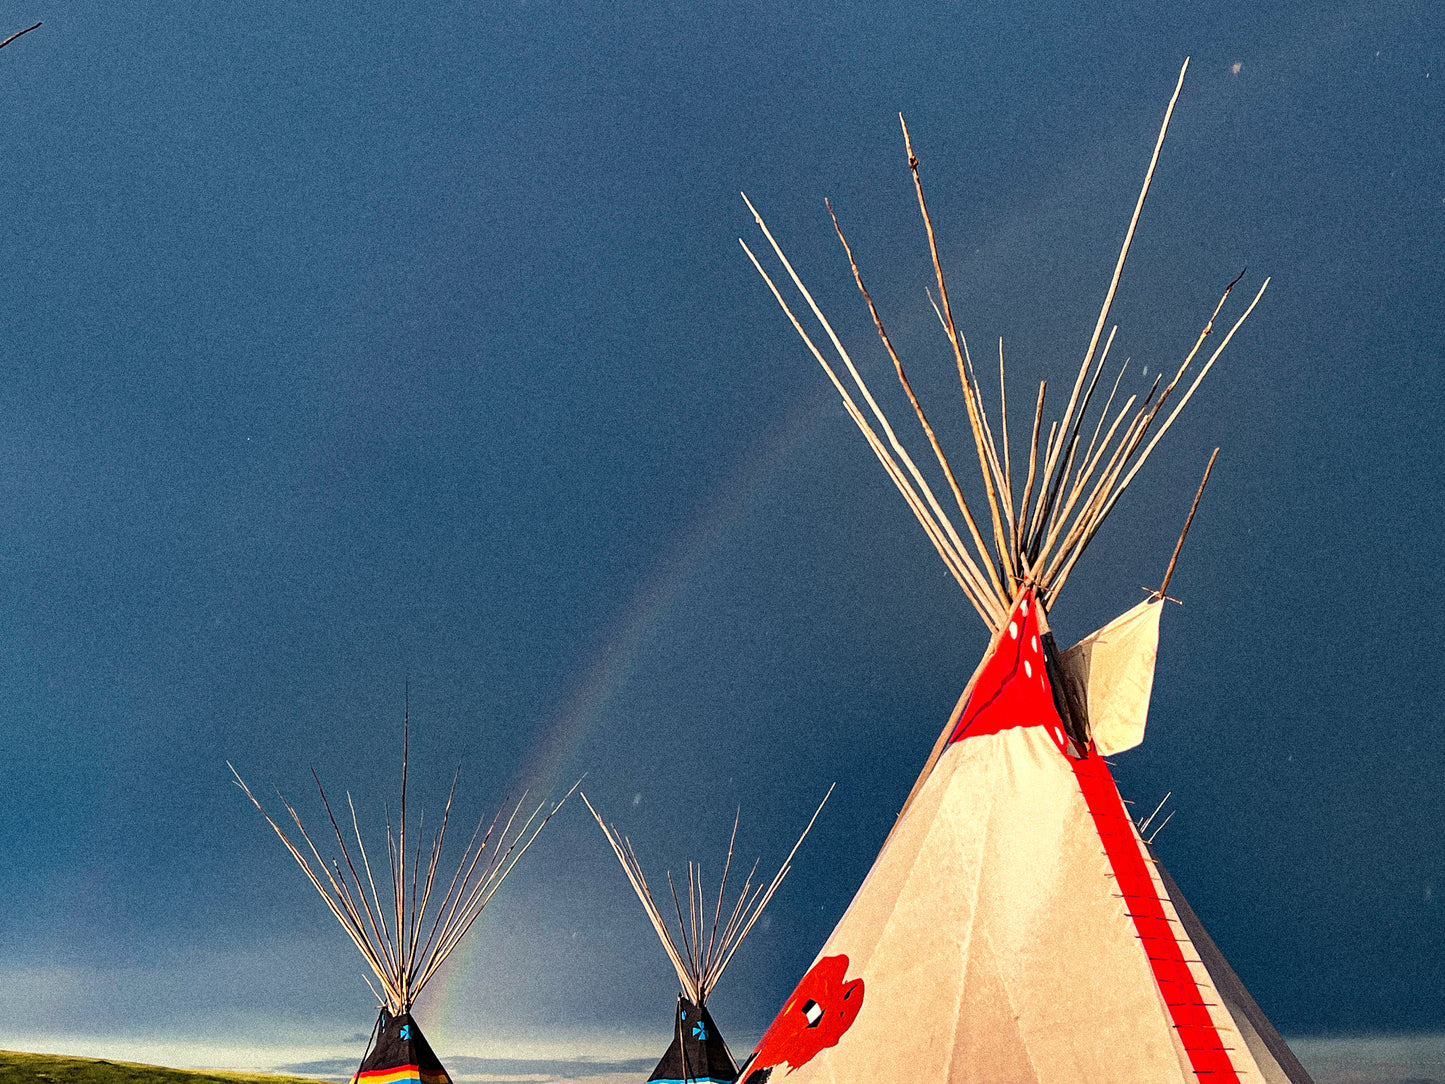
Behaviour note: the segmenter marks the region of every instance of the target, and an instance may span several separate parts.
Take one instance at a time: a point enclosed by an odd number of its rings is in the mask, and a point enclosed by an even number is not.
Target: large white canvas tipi
[[[884,846],[847,911],[741,1071],[743,1084],[1038,1082],[1042,1084],[1222,1084],[1237,1081],[1303,1084],[1309,1079],[1207,935],[1129,816],[1104,759],[1143,740],[1165,587],[1065,653],[1054,645],[1047,617],[1081,553],[1263,293],[1264,286],[1185,383],[1237,281],[1226,289],[1175,375],[1116,405],[1123,369],[1101,411],[1090,411],[1115,331],[1103,332],[1183,78],[1181,70],[1108,291],[1061,418],[1043,433],[1044,387],[1040,386],[1025,469],[1010,453],[1000,345],[1000,413],[991,424],[966,342],[956,327],[912,145],[905,143],[938,283],[938,313],[956,362],[984,492],[981,516],[967,503],[848,249],[853,274],[963,523],[961,532],[897,436],[842,344],[763,222],[757,224],[823,332],[820,346],[751,251],[756,265],[963,590],[990,628],[993,637]]]

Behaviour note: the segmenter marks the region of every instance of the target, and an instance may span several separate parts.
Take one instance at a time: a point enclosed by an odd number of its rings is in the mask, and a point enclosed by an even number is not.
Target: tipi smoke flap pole
[[[1181,551],[1209,478],[1220,449],[1216,448],[1211,456],[1172,555],[1163,580],[1155,596],[1161,598],[1165,597],[1170,582],[1174,573]]]
[[[14,33],[0,42],[0,48],[3,48],[23,35],[27,34],[43,25],[40,21],[31,26]]]

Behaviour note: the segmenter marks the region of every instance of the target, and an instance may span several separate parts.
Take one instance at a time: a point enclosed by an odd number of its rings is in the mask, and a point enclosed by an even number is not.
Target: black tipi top
[[[738,1074],[737,1066],[705,1006],[697,1006],[681,995],[678,999],[673,1040],[665,1054],[649,1078],[649,1084],[734,1084]]]
[[[407,1013],[392,1015],[383,1007],[376,1028],[375,1045],[365,1057],[353,1079],[352,1084],[450,1084],[450,1078],[411,1015]]]

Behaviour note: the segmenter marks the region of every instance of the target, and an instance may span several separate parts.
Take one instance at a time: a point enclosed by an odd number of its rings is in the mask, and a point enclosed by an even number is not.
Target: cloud
[[[1303,1037],[1289,1040],[1291,1048],[1309,1070],[1317,1084],[1433,1084],[1445,1080],[1445,1033],[1389,1036]]]

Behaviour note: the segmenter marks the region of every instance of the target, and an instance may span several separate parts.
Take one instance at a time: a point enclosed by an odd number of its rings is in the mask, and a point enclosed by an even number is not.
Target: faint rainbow
[[[571,756],[631,676],[648,642],[731,526],[742,516],[751,500],[827,412],[833,401],[820,393],[802,398],[780,421],[751,457],[745,459],[709,496],[663,551],[614,623],[606,639],[569,695],[545,726],[545,734],[526,765],[517,773],[518,789],[529,788],[533,794],[559,793],[576,781],[563,773]],[[475,938],[466,941],[432,983],[427,1016],[444,1028],[450,1008],[460,996],[472,966]]]

